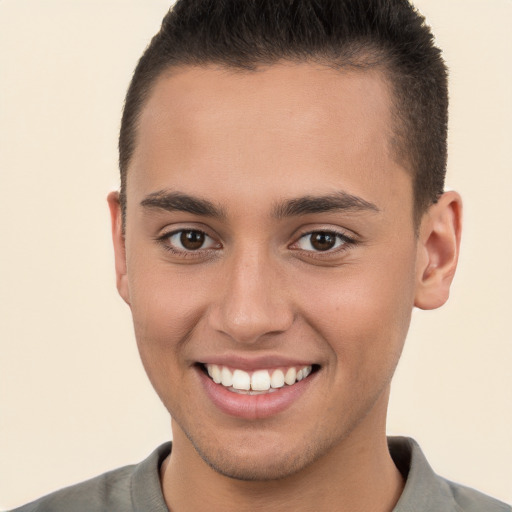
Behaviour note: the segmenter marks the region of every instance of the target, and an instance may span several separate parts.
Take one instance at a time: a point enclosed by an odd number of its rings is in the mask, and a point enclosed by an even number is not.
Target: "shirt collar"
[[[392,512],[411,512],[420,510],[424,512],[460,512],[460,508],[454,500],[453,496],[445,480],[436,475],[426,459],[418,444],[412,439],[404,437],[388,437],[388,443],[389,451],[397,467],[402,474],[406,482],[401,497]]]

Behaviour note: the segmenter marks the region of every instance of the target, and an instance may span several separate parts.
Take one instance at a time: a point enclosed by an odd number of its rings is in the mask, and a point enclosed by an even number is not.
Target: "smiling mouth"
[[[233,369],[222,365],[200,363],[199,366],[203,371],[214,383],[224,387],[228,390],[235,393],[250,395],[266,394],[276,392],[283,388],[290,387],[307,378],[313,373],[319,370],[319,366],[315,364],[297,367],[290,367],[274,369],[262,369],[250,372],[239,369]]]

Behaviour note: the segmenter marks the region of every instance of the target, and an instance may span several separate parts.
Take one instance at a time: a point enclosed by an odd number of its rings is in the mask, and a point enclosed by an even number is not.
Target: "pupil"
[[[319,232],[311,235],[311,243],[314,248],[320,251],[325,251],[333,248],[336,242],[336,237],[329,233],[323,232]]]
[[[180,240],[182,244],[186,249],[193,250],[199,249],[203,245],[205,237],[204,233],[197,231],[183,231],[180,236]]]

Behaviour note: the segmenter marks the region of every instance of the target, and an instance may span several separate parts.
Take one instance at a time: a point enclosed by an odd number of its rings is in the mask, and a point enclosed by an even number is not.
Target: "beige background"
[[[169,420],[146,379],[136,352],[129,311],[116,294],[105,195],[118,184],[116,142],[123,96],[136,60],[157,28],[169,2],[161,0],[0,0],[0,507],[11,508],[60,487],[145,457],[156,445],[170,437]],[[465,197],[465,230],[460,268],[450,302],[441,311],[415,312],[408,343],[396,377],[389,419],[389,432],[416,437],[438,473],[512,502],[512,338],[510,326],[512,299],[512,158],[510,153],[512,108],[511,34],[512,4],[511,0],[416,0],[431,23],[451,69],[451,104],[449,184]]]

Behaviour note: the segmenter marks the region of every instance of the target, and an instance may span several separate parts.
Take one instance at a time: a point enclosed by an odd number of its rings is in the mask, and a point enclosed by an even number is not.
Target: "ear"
[[[460,195],[452,190],[443,194],[437,203],[433,204],[423,216],[419,230],[418,248],[416,270],[416,289],[414,306],[427,310],[440,307],[448,300],[450,287],[457,266],[460,244],[462,217],[462,201]]]
[[[110,209],[111,221],[112,235],[115,257],[116,282],[118,291],[120,295],[128,305],[130,305],[129,294],[129,289],[127,275],[127,269],[125,243],[125,239],[123,231],[123,226],[122,211],[119,199],[119,192],[113,191],[107,197],[107,201]]]

